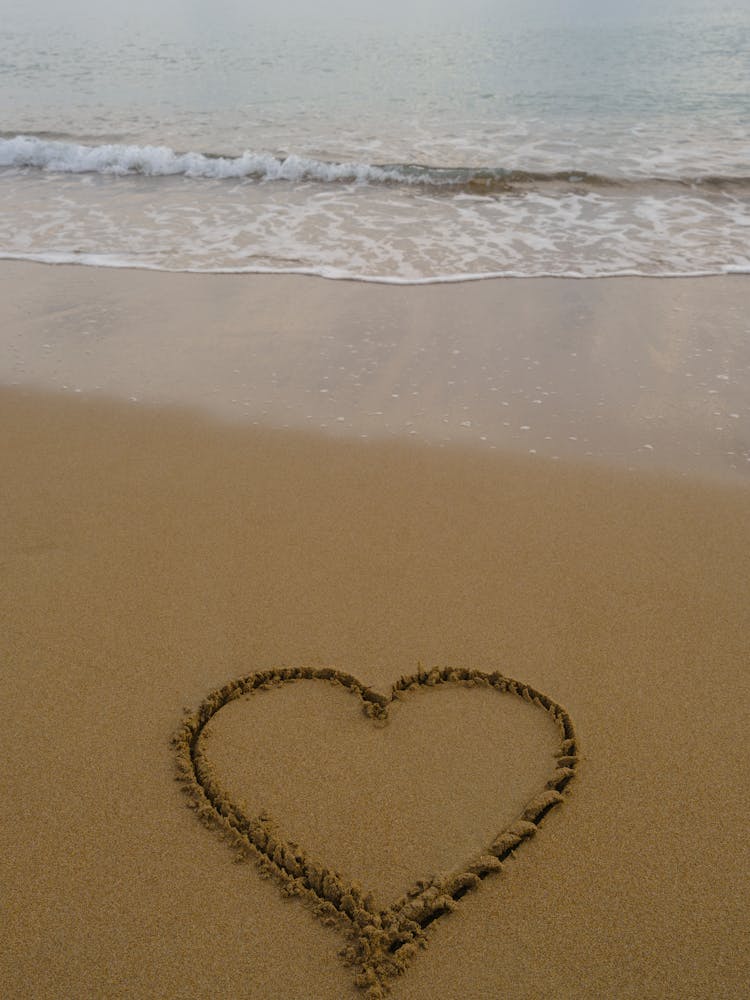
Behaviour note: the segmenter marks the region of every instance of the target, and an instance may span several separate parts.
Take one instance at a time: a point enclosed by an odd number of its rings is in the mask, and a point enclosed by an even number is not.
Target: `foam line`
[[[703,278],[727,275],[750,274],[750,266],[728,265],[723,268],[681,271],[675,270],[658,271],[631,269],[598,270],[594,273],[573,270],[557,271],[534,270],[524,271],[512,269],[482,272],[447,274],[423,277],[407,278],[396,275],[375,275],[352,273],[333,267],[265,267],[259,266],[233,267],[177,268],[142,262],[107,254],[48,252],[33,253],[0,251],[0,260],[16,260],[53,266],[62,265],[87,266],[134,270],[144,270],[168,273],[217,274],[295,275],[345,281],[404,286],[460,283],[505,278],[546,278],[588,280],[607,278],[645,277],[650,278]]]

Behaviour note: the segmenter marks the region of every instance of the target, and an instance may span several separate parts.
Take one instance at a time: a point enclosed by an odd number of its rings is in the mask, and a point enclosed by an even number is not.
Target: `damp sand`
[[[744,996],[748,974],[747,734],[750,495],[742,485],[398,442],[335,440],[297,431],[242,428],[198,415],[14,388],[0,393],[0,667],[4,702],[2,860],[3,932],[0,979],[4,996],[340,998],[363,996],[339,953],[347,942],[336,920],[328,927],[303,897],[284,896],[277,877],[263,878],[255,863],[233,864],[237,850],[189,809],[170,739],[209,694],[234,679],[276,667],[338,668],[386,702],[395,681],[437,667],[511,676],[565,708],[578,734],[576,773],[535,833],[425,932],[428,944],[390,984],[395,998]],[[356,696],[340,685],[302,679],[234,701],[214,717],[206,748],[229,796],[254,815],[265,807],[316,860],[336,867],[386,907],[422,873],[425,879],[490,849],[514,811],[538,794],[561,749],[555,720],[528,700],[493,688],[422,684],[389,709],[389,722],[349,709]],[[380,733],[393,774],[369,761]],[[499,706],[497,737],[484,739],[494,713],[489,697]]]
[[[741,275],[695,279],[604,278],[595,280],[513,279],[424,286],[389,286],[297,276],[191,274],[37,264],[0,261],[0,384],[36,385],[61,392],[116,397],[135,403],[184,404],[230,420],[360,438],[400,437],[425,442],[570,459],[733,478],[750,477],[750,278]]]

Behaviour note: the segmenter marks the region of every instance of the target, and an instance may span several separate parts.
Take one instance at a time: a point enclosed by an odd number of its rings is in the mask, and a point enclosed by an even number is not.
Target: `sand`
[[[296,276],[180,274],[5,262],[0,267],[0,384],[35,384],[62,392],[191,406],[223,419],[352,437],[400,438],[564,459],[590,460],[693,475],[750,478],[750,282],[742,275],[692,279],[512,279],[423,286],[394,286]]]
[[[361,996],[362,936],[351,942],[351,915],[388,913],[419,879],[457,894],[456,908],[429,923],[402,977],[381,976],[394,997],[741,997],[746,991],[748,883],[747,729],[750,494],[740,479],[690,476],[403,440],[372,440],[229,422],[201,411],[46,391],[29,383],[0,392],[0,665],[4,698],[1,887],[4,906],[0,985],[4,996],[340,998]],[[266,876],[192,809],[172,738],[211,693],[238,678],[274,669],[285,682],[233,700],[213,714],[203,750],[230,806],[257,817],[315,867],[337,870],[352,902],[327,885],[316,900],[336,898],[349,916],[316,913],[310,893],[293,884],[293,858],[266,845]],[[560,767],[574,772],[539,823],[524,811],[551,791]],[[322,679],[290,680],[304,668],[309,674],[334,668],[357,679],[354,689]],[[502,859],[502,871],[456,884],[478,858]],[[465,682],[498,672],[522,682],[517,689]],[[578,739],[571,758],[556,712],[563,706]],[[413,678],[401,697],[391,695],[401,676]]]

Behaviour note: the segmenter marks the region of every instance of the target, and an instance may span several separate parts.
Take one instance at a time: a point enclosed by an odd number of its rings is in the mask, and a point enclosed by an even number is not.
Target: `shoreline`
[[[526,273],[507,271],[403,279],[393,276],[350,275],[323,269],[289,268],[219,268],[215,269],[179,268],[122,261],[99,254],[25,254],[0,251],[0,261],[37,264],[49,267],[89,267],[136,272],[144,271],[168,274],[183,274],[217,276],[301,277],[358,284],[393,285],[397,287],[420,287],[432,285],[449,285],[501,280],[562,281],[584,281],[615,280],[624,278],[654,280],[698,280],[706,278],[742,278],[750,274],[750,268],[731,267],[718,270],[653,273],[635,270],[585,274],[578,272],[549,273],[545,272]]]

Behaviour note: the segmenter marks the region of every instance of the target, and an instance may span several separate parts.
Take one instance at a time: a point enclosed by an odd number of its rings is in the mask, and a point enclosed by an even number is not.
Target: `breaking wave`
[[[455,193],[489,194],[529,186],[560,185],[591,189],[649,184],[676,184],[682,186],[701,186],[715,190],[750,190],[750,176],[712,175],[686,176],[665,174],[652,177],[612,177],[582,170],[531,171],[498,167],[458,167],[415,164],[380,164],[328,161],[292,154],[284,155],[247,151],[235,157],[195,152],[178,152],[166,146],[112,144],[90,145],[26,135],[17,135],[11,138],[0,138],[0,168],[32,169],[71,174],[143,175],[149,177],[182,176],[193,179],[246,179],[264,183],[273,181],[383,185],[404,185],[442,189]]]

